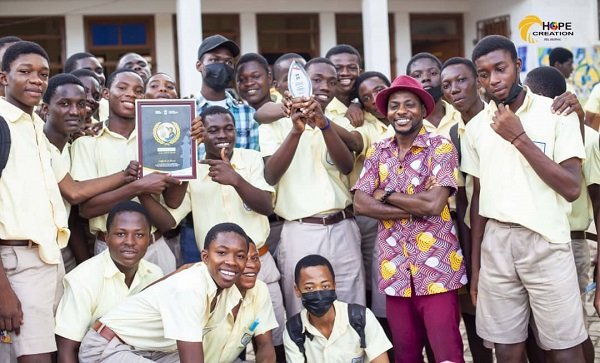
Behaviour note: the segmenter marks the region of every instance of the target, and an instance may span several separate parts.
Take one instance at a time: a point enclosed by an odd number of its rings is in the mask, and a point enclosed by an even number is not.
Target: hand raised
[[[181,183],[180,179],[173,178],[170,174],[156,173],[152,173],[143,177],[136,182],[142,193],[151,194],[160,194],[166,188],[171,185],[177,185]]]
[[[229,158],[226,154],[226,150],[224,147],[221,151],[221,160],[207,159],[199,161],[202,164],[209,165],[209,171],[208,176],[211,177],[211,180],[220,184],[227,185],[236,186],[239,181],[241,177],[233,168],[230,162]]]
[[[131,160],[127,167],[123,170],[125,177],[125,182],[128,183],[132,182],[140,178],[141,169],[139,167],[139,162],[135,160]]]
[[[198,116],[198,117],[194,118],[192,122],[191,131],[191,137],[199,144],[203,143],[205,135],[206,130],[203,123],[202,119]]]
[[[509,107],[503,104],[499,103],[498,105],[498,109],[492,118],[493,121],[490,125],[498,135],[499,134],[502,138],[512,143],[517,138],[524,133],[524,130],[520,120],[512,111]]]

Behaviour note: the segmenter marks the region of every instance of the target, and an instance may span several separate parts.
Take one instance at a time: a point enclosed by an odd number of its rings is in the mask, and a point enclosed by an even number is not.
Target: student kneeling
[[[238,304],[241,298],[240,292],[234,285],[245,268],[248,252],[248,237],[240,226],[230,223],[222,223],[211,228],[206,237],[202,254],[202,262],[180,270],[125,301],[111,310],[104,316],[95,322],[82,341],[79,354],[80,363],[97,362],[166,362],[199,363],[204,362],[203,339],[209,320],[219,322]]]
[[[300,260],[295,267],[295,293],[301,298],[304,309],[298,314],[288,320],[284,336],[284,344],[288,363],[302,362],[355,363],[371,362],[378,363],[389,363],[387,352],[392,346],[371,310],[358,305],[351,306],[338,300],[335,291],[335,275],[331,264],[327,259],[319,255],[308,255]],[[365,339],[360,339],[363,334]]]

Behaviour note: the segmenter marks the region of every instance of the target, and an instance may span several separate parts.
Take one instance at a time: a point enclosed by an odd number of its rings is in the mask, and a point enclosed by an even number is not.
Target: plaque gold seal
[[[153,134],[155,141],[162,145],[172,145],[176,143],[179,139],[181,134],[180,127],[177,122],[157,122],[153,129]]]

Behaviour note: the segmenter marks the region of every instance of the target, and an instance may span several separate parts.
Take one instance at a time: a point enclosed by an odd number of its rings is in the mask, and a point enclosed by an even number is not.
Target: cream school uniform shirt
[[[223,320],[228,312],[240,301],[241,297],[239,290],[234,285],[230,288],[223,289],[217,297],[217,286],[208,271],[207,266],[202,263],[198,263],[193,266],[179,272],[127,299],[109,311],[100,321],[116,333],[123,342],[140,350],[171,352],[177,349],[176,341],[195,342],[202,342],[206,330],[210,329],[208,323],[211,318],[215,323]],[[210,310],[212,299],[217,299],[214,309]]]
[[[255,286],[251,289],[247,290],[235,319],[231,311],[227,313],[227,315],[224,320],[211,325],[214,329],[207,331],[203,338],[204,358],[205,362],[224,363],[232,363],[246,347],[252,337],[264,334],[278,327],[275,317],[269,292],[266,284],[260,280],[256,280]],[[249,331],[256,320],[258,323],[253,331]]]
[[[352,328],[349,321],[347,304],[336,299],[334,306],[336,314],[332,331],[330,337],[326,338],[314,327],[309,323],[306,308],[300,312],[304,330],[313,335],[313,339],[306,339],[304,345],[307,362],[334,363],[369,362],[388,351],[392,346],[383,329],[369,308],[366,309],[366,318],[365,333],[366,349],[360,348],[360,339],[357,332]],[[297,346],[291,339],[286,329],[284,333],[284,344],[288,363],[305,363],[304,357]]]

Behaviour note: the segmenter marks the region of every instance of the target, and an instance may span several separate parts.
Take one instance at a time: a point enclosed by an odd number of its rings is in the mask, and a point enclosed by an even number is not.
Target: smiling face
[[[418,133],[422,126],[422,121],[425,114],[425,108],[418,96],[411,92],[407,91],[398,91],[391,94],[388,100],[387,118],[397,134],[405,136],[411,135],[414,133]]]
[[[177,99],[178,97],[176,85],[173,79],[168,75],[161,73],[154,75],[150,77],[145,90],[145,99]]]
[[[514,60],[509,52],[502,49],[498,49],[480,57],[474,61],[478,75],[478,79],[487,94],[500,101],[506,100],[513,85],[518,82],[519,74],[517,70],[521,70],[521,59]]]
[[[138,74],[144,81],[148,79],[151,75],[151,71],[149,63],[140,55],[136,53],[129,53],[124,56],[120,59],[116,69],[127,69],[132,70]]]
[[[477,81],[472,71],[465,64],[454,64],[446,67],[441,73],[442,85],[442,89],[445,99],[453,105],[459,112],[463,113],[470,109],[473,105],[477,103],[479,98],[477,90]]]
[[[147,220],[143,214],[132,211],[126,211],[115,214],[106,238],[106,242],[112,259],[121,272],[135,268],[146,253],[151,238],[150,231],[150,226]]]
[[[239,67],[236,77],[236,83],[240,96],[243,100],[247,101],[249,105],[256,109],[257,109],[270,99],[270,86],[272,82],[272,77],[262,65],[255,61],[249,61]]]
[[[104,70],[101,64],[97,58],[93,57],[89,57],[87,58],[83,58],[76,61],[75,69],[85,69],[94,72],[100,80],[100,86],[104,86],[106,79],[104,74]]]
[[[48,105],[44,105],[43,108],[47,116],[45,121],[61,134],[67,136],[80,130],[86,115],[86,99],[84,87],[74,84],[64,84],[57,87]]]
[[[261,263],[259,258],[259,254],[255,244],[250,242],[248,254],[248,259],[245,268],[236,285],[241,292],[246,292],[243,290],[248,290],[254,287],[255,285],[258,273],[261,267]]]
[[[48,62],[45,58],[37,54],[32,53],[30,54],[22,54],[15,59],[10,65],[9,71],[0,73],[0,84],[5,87],[5,96],[7,101],[19,108],[26,113],[31,114],[35,106],[39,104],[45,91],[46,91],[50,72]]]
[[[140,76],[132,72],[123,72],[118,74],[117,74],[112,82],[110,89],[104,89],[105,97],[108,97],[110,113],[126,119],[133,119],[135,116],[135,99],[142,99],[144,90],[143,86],[143,82]]]
[[[363,81],[360,85],[358,89],[358,96],[365,110],[373,115],[379,119],[385,118],[385,115],[383,115],[377,110],[375,102],[376,95],[383,89],[387,88],[386,84],[383,80],[378,77],[372,77]]]
[[[248,253],[248,247],[244,237],[235,232],[222,232],[217,234],[214,240],[209,244],[208,249],[201,250],[202,260],[206,265],[211,276],[219,288],[228,288],[234,285],[238,280],[247,263]]]
[[[86,123],[91,123],[91,119],[98,109],[99,107],[99,103],[102,97],[101,92],[101,88],[100,84],[97,80],[92,77],[88,76],[84,76],[79,78],[84,85],[86,93]]]
[[[335,66],[338,78],[337,90],[338,94],[347,95],[353,90],[356,80],[360,73],[360,62],[358,57],[354,54],[345,53],[341,53],[330,56],[329,59]]]
[[[313,93],[317,102],[321,105],[323,112],[334,97],[337,84],[337,76],[335,68],[329,64],[325,63],[313,63],[306,69],[312,83]]]
[[[204,141],[206,150],[206,159],[221,159],[221,149],[225,149],[225,154],[231,159],[233,153],[233,149],[235,145],[236,131],[234,122],[229,114],[213,114],[205,117],[203,121],[206,132]]]

